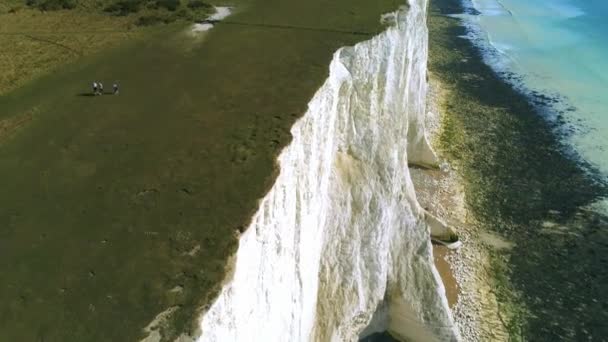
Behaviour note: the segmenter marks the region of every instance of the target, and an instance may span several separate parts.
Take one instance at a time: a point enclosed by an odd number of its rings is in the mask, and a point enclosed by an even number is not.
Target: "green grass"
[[[43,11],[49,11],[67,9],[72,9],[76,8],[77,4],[76,0],[27,0],[25,4],[31,7],[37,8]]]
[[[235,3],[238,12],[230,19],[250,25],[219,25],[202,41],[187,37],[184,23],[155,27],[140,37],[57,67],[54,72],[0,96],[0,122],[6,123],[5,138],[0,140],[0,250],[0,341],[132,341],[140,337],[141,331],[157,314],[172,306],[179,305],[164,333],[167,340],[182,332],[191,332],[198,314],[214,298],[224,274],[225,263],[237,246],[237,231],[244,228],[276,176],[275,157],[290,140],[289,128],[305,112],[308,102],[326,77],[333,52],[340,46],[353,44],[367,37],[323,30],[379,32],[379,15],[397,7],[393,1],[342,0],[333,2],[272,0]],[[86,97],[94,79],[105,83],[107,91],[116,79],[122,84],[120,96]],[[256,24],[290,25],[307,29],[278,29]],[[168,292],[177,285],[184,287],[180,295]],[[201,249],[193,256],[188,254],[199,245]]]
[[[607,327],[608,311],[600,302],[606,302],[608,279],[604,271],[608,263],[608,219],[586,207],[607,195],[606,183],[595,170],[570,153],[554,129],[523,96],[500,78],[482,61],[478,50],[468,41],[459,37],[466,33],[458,20],[444,15],[463,11],[457,0],[432,0],[429,20],[430,38],[430,72],[438,78],[446,90],[443,108],[445,112],[440,141],[441,149],[458,168],[465,182],[467,204],[481,229],[492,230],[516,244],[512,250],[493,253],[494,281],[498,298],[508,320],[506,324],[513,340],[547,341],[562,340],[584,340],[608,335]],[[563,232],[547,230],[547,224],[563,228]]]
[[[0,45],[4,47],[0,53],[0,96],[18,88],[40,77],[50,73],[58,67],[75,61],[81,58],[113,47],[132,40],[139,39],[147,30],[135,28],[133,24],[136,18],[126,17],[117,18],[106,15],[100,10],[88,10],[84,7],[71,10],[62,10],[46,12],[27,8],[16,3],[0,6]]]
[[[171,22],[178,20],[187,20],[192,21],[205,19],[210,14],[214,12],[212,5],[201,1],[162,0],[115,0],[109,2],[103,9],[104,12],[117,16],[142,15],[138,18],[147,17],[164,17],[164,23]],[[71,1],[69,0],[51,0],[54,1]]]
[[[7,0],[0,3],[0,46],[11,47],[0,50],[0,95],[4,94],[53,71],[57,67],[73,62],[84,56],[93,54],[141,37],[149,30],[149,26],[154,26],[176,22],[194,22],[207,18],[214,10],[210,4],[201,1],[155,0],[78,0]]]

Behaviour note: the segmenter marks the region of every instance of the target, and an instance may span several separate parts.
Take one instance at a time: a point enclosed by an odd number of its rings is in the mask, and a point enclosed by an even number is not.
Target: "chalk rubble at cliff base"
[[[292,127],[293,142],[279,155],[280,173],[274,185],[262,201],[248,228],[241,236],[232,278],[202,318],[200,341],[354,341],[371,333],[388,330],[394,337],[416,341],[450,341],[458,339],[439,275],[434,267],[425,212],[418,204],[407,165],[413,164],[437,166],[437,160],[426,139],[424,123],[426,91],[427,38],[426,17],[427,0],[411,0],[409,8],[403,8],[393,14],[394,25],[372,39],[336,52],[330,66],[330,76],[309,104],[308,112]]]

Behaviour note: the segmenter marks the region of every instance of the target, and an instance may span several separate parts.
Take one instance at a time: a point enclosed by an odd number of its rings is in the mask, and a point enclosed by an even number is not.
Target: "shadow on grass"
[[[359,342],[395,342],[399,341],[395,339],[387,332],[384,332],[380,333],[375,333],[359,340]]]
[[[245,26],[266,28],[273,29],[294,30],[309,31],[318,32],[333,33],[353,35],[372,36],[377,34],[380,32],[373,32],[353,30],[336,29],[332,28],[315,27],[288,25],[257,23],[242,22],[226,20],[221,21],[215,20],[205,20],[201,22],[203,23]]]
[[[516,246],[506,254],[496,251],[497,260],[509,260],[495,272],[499,285],[497,296],[500,301],[509,302],[506,288],[513,289],[518,301],[529,311],[511,322],[508,327],[514,339],[537,341],[600,339],[608,334],[608,273],[604,271],[608,265],[608,218],[600,212],[589,209],[590,205],[606,197],[608,187],[599,172],[576,156],[557,134],[554,125],[547,122],[523,95],[504,82],[482,61],[480,53],[469,41],[458,37],[466,33],[459,21],[442,14],[463,12],[457,0],[435,0],[429,21],[430,35],[430,69],[449,90],[445,105],[447,113],[440,139],[442,148],[461,168],[467,191],[467,204],[485,230],[492,230],[514,242]]]
[[[92,93],[86,92],[82,92],[84,93],[80,93],[76,94],[76,96],[81,97],[92,97],[104,95],[119,95],[112,92],[105,92],[99,95],[97,95]]]

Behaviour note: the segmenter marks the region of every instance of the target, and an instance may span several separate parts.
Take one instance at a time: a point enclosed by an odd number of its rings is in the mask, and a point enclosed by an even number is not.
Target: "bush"
[[[104,11],[120,16],[125,16],[134,13],[138,12],[141,6],[142,2],[141,0],[120,0],[109,6],[104,9]]]
[[[193,10],[205,8],[205,9],[210,8],[213,6],[200,0],[192,0],[187,3],[188,8],[193,9]]]
[[[137,27],[138,26],[150,26],[162,23],[169,23],[173,21],[173,19],[168,17],[164,17],[156,15],[146,15],[148,16],[143,16],[139,18],[136,22]]]
[[[162,16],[153,14],[151,15],[145,15],[139,18],[135,23],[135,25],[140,26],[150,26],[158,24],[168,24],[173,22],[177,19],[173,16]]]
[[[158,0],[157,2],[158,6],[166,9],[170,11],[175,11],[179,7],[181,3],[180,0]]]
[[[67,9],[71,9],[75,8],[77,4],[75,0],[27,0],[25,5],[37,8],[43,11],[49,11]]]

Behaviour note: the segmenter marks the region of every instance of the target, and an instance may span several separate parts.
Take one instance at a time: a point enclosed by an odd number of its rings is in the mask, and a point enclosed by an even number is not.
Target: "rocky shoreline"
[[[483,233],[478,229],[466,207],[463,183],[455,167],[450,164],[450,160],[437,151],[442,162],[439,170],[411,168],[411,173],[416,189],[418,200],[424,208],[456,229],[459,239],[464,243],[460,249],[451,251],[442,246],[434,245],[434,251],[436,262],[445,285],[449,301],[453,302],[454,293],[458,293],[455,302],[450,304],[453,315],[463,341],[508,341],[509,335],[500,316],[499,305],[492,290],[489,269],[489,247],[482,237]],[[430,76],[427,97],[427,106],[426,127],[432,145],[438,149],[438,138],[443,120],[447,114],[442,107],[444,92],[438,79]],[[440,258],[449,263],[449,270],[442,269]]]
[[[556,128],[525,95],[484,62],[482,50],[465,37],[468,32],[462,21],[452,15],[464,12],[460,0],[432,0],[427,23],[429,30],[429,62],[430,80],[440,80],[442,92],[428,94],[438,105],[442,125],[434,144],[443,158],[448,159],[464,192],[468,214],[462,226],[455,225],[464,243],[461,250],[448,256],[462,291],[461,298],[453,312],[465,340],[503,340],[524,341],[587,340],[607,335],[606,312],[599,303],[606,293],[605,261],[601,256],[608,239],[605,233],[608,220],[604,214],[587,210],[588,206],[605,197],[608,188],[596,171],[571,154],[569,147],[556,133]],[[469,322],[478,322],[474,328]]]

